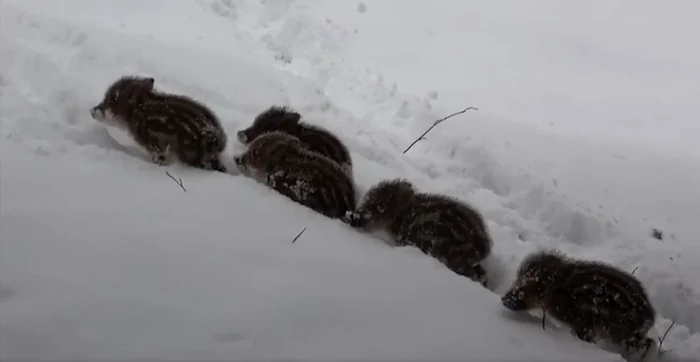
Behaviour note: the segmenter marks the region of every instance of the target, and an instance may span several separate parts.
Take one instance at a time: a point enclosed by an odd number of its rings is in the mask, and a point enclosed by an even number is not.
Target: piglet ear
[[[153,89],[155,80],[154,79],[153,77],[147,77],[142,80],[142,83],[146,89],[151,90]]]

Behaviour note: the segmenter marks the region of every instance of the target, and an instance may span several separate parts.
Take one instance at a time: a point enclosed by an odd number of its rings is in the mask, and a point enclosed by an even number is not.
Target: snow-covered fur
[[[502,298],[503,305],[510,310],[519,311],[540,308],[548,315],[570,327],[573,334],[582,340],[591,343],[602,341],[608,342],[620,348],[622,356],[628,360],[638,360],[644,357],[655,348],[655,341],[646,335],[655,322],[655,311],[642,284],[631,274],[601,262],[580,260],[573,259],[556,250],[545,250],[532,253],[523,260],[518,270],[516,279],[511,287]]]
[[[345,221],[354,227],[367,230],[388,232],[398,245],[408,245],[417,247],[426,254],[434,257],[456,273],[487,286],[486,272],[480,264],[492,251],[492,242],[487,227],[480,213],[462,201],[443,195],[417,192],[411,183],[403,179],[384,180],[370,188],[357,209],[346,216]]]
[[[186,96],[159,92],[154,89],[154,77],[124,76],[113,83],[106,91],[102,101],[91,109],[91,115],[95,120],[127,131],[135,141],[149,153],[155,163],[166,166],[174,161],[173,153],[185,164],[203,169],[227,172],[220,160],[220,155],[227,145],[227,136],[215,114],[204,105]]]
[[[248,175],[269,186],[278,192],[303,205],[331,218],[339,218],[356,207],[356,192],[353,180],[335,161],[311,150],[297,138],[284,132],[274,131],[261,135],[251,142],[247,150],[243,153],[234,157],[234,161],[244,175]]]
[[[286,133],[296,137],[311,150],[319,153],[337,162],[348,174],[352,174],[352,162],[350,154],[347,148],[339,138],[329,131],[321,127],[303,122],[300,122],[301,116],[299,113],[288,107],[276,106],[271,107],[259,114],[248,128],[238,131],[237,136],[240,142],[244,144],[249,144],[262,134],[273,131],[278,131]]]

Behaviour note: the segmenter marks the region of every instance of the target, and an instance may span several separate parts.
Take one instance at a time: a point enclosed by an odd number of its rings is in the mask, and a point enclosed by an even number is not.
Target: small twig
[[[452,117],[466,112],[469,110],[478,110],[477,108],[473,107],[469,107],[457,112],[456,112],[441,119],[435,121],[432,126],[431,126],[420,136],[403,151],[403,155],[404,154],[418,142],[426,139],[425,136],[435,127],[446,120]]]
[[[296,236],[292,241],[293,244],[304,232],[305,232],[306,228],[305,226]]]
[[[635,267],[631,273],[631,275],[634,275],[636,271],[637,271],[639,267],[637,267],[639,266]]]
[[[177,179],[168,172],[168,170],[166,170],[166,175],[170,177],[176,184],[180,186],[181,189],[185,192],[187,192],[186,188],[184,186],[182,179],[178,177],[178,179]]]
[[[545,330],[546,330],[545,326],[546,318],[546,312],[544,308],[542,308],[543,315],[542,316],[542,329]]]
[[[661,338],[659,338],[659,342],[658,355],[660,356],[666,353],[672,351],[670,350],[662,350],[662,347],[665,340],[668,334],[672,328],[675,324],[675,320],[673,320],[671,324],[667,329]]]

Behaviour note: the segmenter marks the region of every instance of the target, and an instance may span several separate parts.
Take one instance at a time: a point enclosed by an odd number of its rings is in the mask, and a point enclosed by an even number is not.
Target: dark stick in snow
[[[173,176],[166,170],[166,175],[172,179],[184,192],[187,192],[186,188],[185,188],[182,180],[178,177],[177,179]]]
[[[292,241],[292,243],[293,243],[298,240],[300,236],[305,232],[306,228],[305,226],[297,235]]]
[[[662,350],[663,343],[665,340],[669,332],[675,324],[675,320],[673,320],[671,324],[667,329],[664,334],[660,339],[659,337],[659,342],[658,355],[660,356],[668,352],[672,350]]]

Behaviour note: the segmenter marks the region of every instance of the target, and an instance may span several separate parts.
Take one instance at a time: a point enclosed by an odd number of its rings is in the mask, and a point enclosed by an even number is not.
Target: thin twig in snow
[[[296,236],[292,241],[293,244],[304,232],[305,232],[306,228],[305,226]]]
[[[182,179],[178,177],[177,179],[173,176],[170,174],[168,170],[166,170],[166,175],[170,177],[177,185],[179,185],[184,192],[187,192],[186,188],[184,186]]]
[[[542,308],[543,315],[542,316],[542,329],[545,330],[546,330],[545,326],[546,318],[546,312],[544,308]]]
[[[437,120],[419,137],[404,150],[403,153],[404,154],[418,142],[421,140],[426,140],[425,136],[435,127],[446,120],[452,117],[466,112],[470,110],[478,110],[477,108],[473,107],[469,107],[457,112],[456,112],[441,119]]]
[[[671,324],[667,329],[664,334],[660,339],[659,337],[659,342],[658,355],[660,356],[667,352],[669,352],[672,350],[662,350],[662,347],[665,340],[669,332],[675,324],[675,320],[673,320]]]

